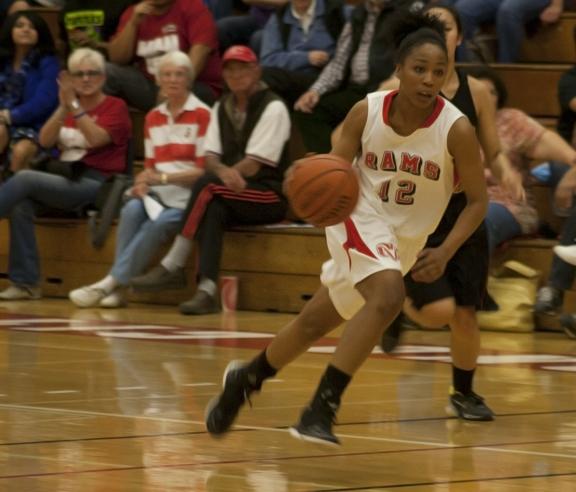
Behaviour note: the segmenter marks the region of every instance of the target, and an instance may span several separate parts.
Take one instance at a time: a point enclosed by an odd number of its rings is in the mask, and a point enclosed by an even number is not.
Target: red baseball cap
[[[224,54],[222,60],[223,63],[233,60],[248,63],[257,63],[258,59],[256,55],[253,50],[246,46],[242,45],[236,45],[227,49]]]

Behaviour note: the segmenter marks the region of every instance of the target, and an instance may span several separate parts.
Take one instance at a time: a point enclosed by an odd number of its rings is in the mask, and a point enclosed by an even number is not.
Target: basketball
[[[355,208],[359,194],[359,188],[358,179],[350,164],[340,157],[330,154],[319,154],[299,160],[290,173],[285,184],[286,193],[292,208],[296,215],[303,220],[317,227],[327,227],[341,222],[347,218]]]

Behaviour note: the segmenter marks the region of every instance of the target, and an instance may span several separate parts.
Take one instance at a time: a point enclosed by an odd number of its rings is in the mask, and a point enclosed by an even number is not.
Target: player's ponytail
[[[431,43],[437,45],[448,55],[444,32],[444,24],[437,18],[420,12],[404,11],[397,14],[390,21],[390,35],[395,48],[395,63],[402,63],[411,52],[416,48],[424,44]]]

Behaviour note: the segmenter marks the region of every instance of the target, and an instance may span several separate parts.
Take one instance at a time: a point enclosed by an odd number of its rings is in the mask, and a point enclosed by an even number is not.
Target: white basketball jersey
[[[361,187],[361,200],[365,200],[385,217],[386,222],[391,225],[398,237],[411,238],[421,238],[432,233],[438,224],[452,195],[455,181],[453,159],[447,148],[448,133],[455,121],[464,116],[455,106],[441,97],[437,97],[434,111],[421,127],[408,136],[398,135],[389,124],[389,110],[397,91],[380,91],[368,95],[368,116],[362,136],[361,154],[354,163],[358,169]]]

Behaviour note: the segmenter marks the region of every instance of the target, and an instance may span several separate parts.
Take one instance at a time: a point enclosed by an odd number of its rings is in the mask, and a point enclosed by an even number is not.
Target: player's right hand
[[[317,104],[320,98],[320,96],[317,92],[313,90],[309,90],[302,95],[296,102],[294,106],[295,109],[306,113],[311,113],[314,108]]]

